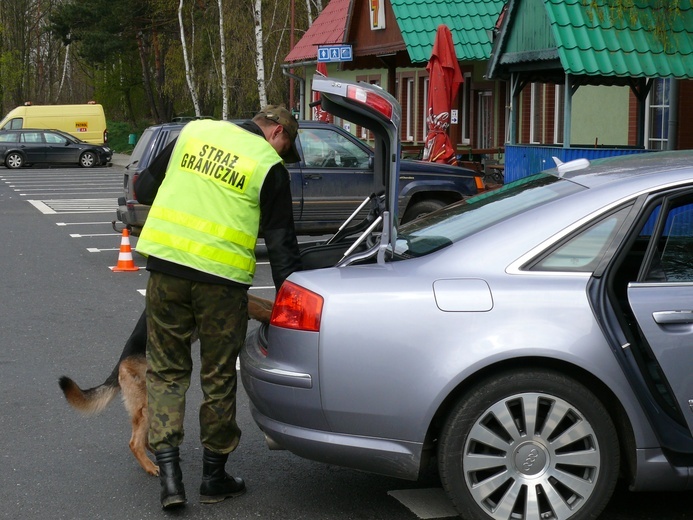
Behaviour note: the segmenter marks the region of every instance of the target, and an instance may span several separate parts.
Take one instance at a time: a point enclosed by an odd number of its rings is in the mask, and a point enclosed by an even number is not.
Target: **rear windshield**
[[[395,259],[401,259],[422,256],[445,247],[515,215],[585,189],[577,184],[546,173],[540,173],[508,184],[496,190],[478,195],[447,207],[399,227],[395,249]]]
[[[151,143],[152,133],[155,131],[151,128],[147,128],[143,133],[136,145],[131,155],[130,160],[130,164],[133,165],[137,164],[141,160],[143,155],[145,151]]]

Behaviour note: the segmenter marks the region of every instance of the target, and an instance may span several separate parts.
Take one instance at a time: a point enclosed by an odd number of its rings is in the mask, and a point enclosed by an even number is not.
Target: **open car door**
[[[652,219],[654,226],[650,240],[650,255],[652,259],[645,272],[639,276],[639,282],[628,284],[628,301],[635,317],[645,345],[657,363],[650,370],[658,373],[657,385],[662,388],[661,395],[670,396],[667,400],[673,413],[686,423],[689,432],[693,434],[693,378],[690,374],[690,354],[693,347],[693,194],[689,193],[665,199],[653,214],[656,218]]]

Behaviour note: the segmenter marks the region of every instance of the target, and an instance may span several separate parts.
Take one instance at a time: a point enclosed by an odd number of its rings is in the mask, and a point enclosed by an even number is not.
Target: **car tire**
[[[90,151],[86,151],[80,156],[79,161],[80,166],[85,168],[94,167],[97,163],[97,159],[96,154]]]
[[[447,204],[438,200],[424,200],[413,204],[407,208],[402,218],[401,222],[404,223],[414,220],[429,213],[431,213],[446,206]]]
[[[596,518],[606,505],[613,492],[619,469],[619,442],[612,420],[599,399],[580,383],[557,372],[537,369],[508,371],[484,380],[465,393],[449,413],[440,437],[438,449],[439,472],[443,486],[462,517],[468,520],[514,519],[521,520],[582,520]]]
[[[24,164],[24,158],[22,154],[18,152],[10,152],[5,159],[5,163],[6,167],[12,169],[16,169],[21,168]]]

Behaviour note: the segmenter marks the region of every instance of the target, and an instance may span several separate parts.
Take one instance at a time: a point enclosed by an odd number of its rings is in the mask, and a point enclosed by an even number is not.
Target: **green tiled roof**
[[[678,0],[678,7],[670,16],[662,15],[663,10],[652,9],[653,1],[635,0],[633,9],[618,12],[605,6],[605,0],[594,2],[598,6],[593,8],[584,0],[544,0],[561,63],[566,73],[578,75],[596,75],[629,77],[664,77],[693,78],[693,10],[690,0]],[[677,3],[660,0],[663,5],[674,5]],[[662,37],[656,35],[662,28],[665,32]]]
[[[488,60],[491,50],[491,44],[488,31],[494,28],[500,12],[507,0],[390,0],[402,36],[412,62],[428,62],[438,26],[443,23],[449,27],[453,36],[457,58],[461,61],[472,60]]]

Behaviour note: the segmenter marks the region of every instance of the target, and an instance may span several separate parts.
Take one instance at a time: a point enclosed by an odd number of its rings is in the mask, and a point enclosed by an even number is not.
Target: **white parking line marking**
[[[389,491],[388,494],[399,501],[421,519],[432,519],[452,517],[456,517],[459,515],[442,488],[429,488],[425,489],[419,489],[399,490]]]
[[[111,222],[109,221],[106,221],[102,222],[57,222],[56,225],[59,226],[63,226],[82,225],[98,225],[111,224]]]
[[[31,199],[27,201],[45,214],[55,214],[59,213],[64,214],[89,213],[111,213],[115,211],[118,205],[117,199],[109,198],[100,198],[98,199],[45,199],[41,200]]]
[[[23,197],[29,196],[36,197],[48,196],[53,197],[62,195],[63,196],[76,196],[83,195],[83,193],[74,192],[54,193],[47,193],[39,192],[37,193],[30,193],[32,194],[24,193],[19,193],[17,194]],[[115,190],[109,190],[105,192],[99,192],[100,194],[107,195],[111,194],[115,196],[119,192]],[[95,190],[90,190],[89,193],[95,193]]]
[[[107,233],[105,234],[70,234],[71,239],[72,238],[83,238],[92,237],[111,236],[121,236],[121,234],[119,233]]]
[[[29,200],[28,202],[38,209],[41,213],[46,214],[57,214],[57,212],[44,203],[45,202],[34,200]]]

